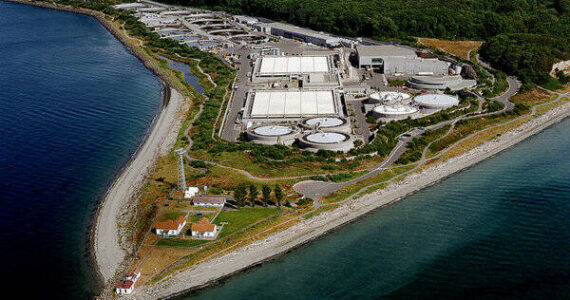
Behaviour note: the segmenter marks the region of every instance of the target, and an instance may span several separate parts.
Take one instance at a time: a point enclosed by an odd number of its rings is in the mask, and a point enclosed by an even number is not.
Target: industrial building
[[[390,45],[378,45],[370,46],[360,45],[356,47],[356,56],[359,68],[364,68],[377,69],[382,73],[391,76],[399,75],[403,76],[420,75],[445,75],[449,73],[450,63],[433,58],[420,58],[414,50],[405,47]]]
[[[300,90],[290,90],[253,90],[248,93],[242,118],[245,127],[248,128],[255,123],[265,123],[291,121],[300,122],[303,118],[334,115],[339,116],[343,116],[343,111],[338,93],[334,89]]]
[[[461,90],[465,88],[473,88],[476,84],[476,80],[472,79],[465,79],[458,75],[454,75],[452,76],[415,76],[408,80],[407,85],[412,88],[423,90],[444,90],[449,88],[451,91]]]
[[[256,62],[253,71],[251,80],[253,83],[266,82],[270,82],[277,86],[286,86],[295,88],[312,87],[336,87],[340,85],[337,71],[334,65],[333,55],[314,55],[292,56],[267,55],[259,57]]]
[[[304,28],[284,23],[275,22],[271,23],[257,23],[252,26],[262,32],[270,34],[300,41],[323,47],[336,47],[340,45],[340,39],[324,33],[305,28]]]

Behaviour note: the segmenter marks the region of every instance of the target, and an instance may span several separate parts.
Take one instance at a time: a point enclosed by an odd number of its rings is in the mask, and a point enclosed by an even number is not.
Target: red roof
[[[204,233],[205,232],[211,232],[215,231],[215,224],[211,224],[209,220],[205,217],[203,217],[197,222],[192,224],[191,229],[191,231],[196,231]]]
[[[130,289],[134,283],[133,282],[133,281],[128,280],[130,281],[121,280],[123,281],[119,281],[116,287],[116,288],[125,289]]]
[[[156,229],[169,230],[177,230],[179,226],[179,225],[183,224],[186,220],[186,218],[182,216],[180,216],[175,220],[169,220],[162,222],[157,222],[155,226]]]

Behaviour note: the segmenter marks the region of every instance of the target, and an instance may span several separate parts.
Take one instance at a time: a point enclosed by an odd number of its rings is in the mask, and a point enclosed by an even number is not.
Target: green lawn
[[[157,244],[157,246],[161,246],[182,247],[192,247],[201,245],[209,241],[205,240],[188,240],[173,238],[165,238],[160,240]]]
[[[222,238],[243,228],[247,227],[256,222],[262,219],[278,214],[280,210],[279,208],[250,207],[249,207],[243,207],[238,210],[232,211],[222,211],[216,219],[214,223],[219,224],[223,222],[227,222],[223,229],[218,238]]]
[[[174,211],[169,211],[162,213],[159,219],[161,222],[168,220],[174,220],[178,217],[180,216],[184,216],[185,214],[184,212]]]

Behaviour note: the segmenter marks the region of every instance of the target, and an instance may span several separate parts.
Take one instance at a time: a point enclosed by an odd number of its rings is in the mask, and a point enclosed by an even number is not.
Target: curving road
[[[414,128],[407,132],[408,136],[401,138],[397,145],[383,162],[366,174],[349,181],[340,183],[336,183],[310,180],[300,182],[292,186],[294,190],[308,198],[317,199],[328,195],[342,188],[369,178],[386,169],[394,163],[405,151],[409,142],[415,137],[423,135],[426,130],[436,130],[451,124],[450,128],[444,135],[428,144],[424,149],[422,156],[416,167],[402,174],[406,174],[412,172],[422,166],[425,162],[437,158],[445,153],[455,145],[483,131],[496,127],[495,126],[479,131],[460,140],[440,152],[435,156],[427,159],[426,155],[429,148],[433,143],[449,135],[455,127],[456,123],[462,120],[477,118],[503,113],[508,110],[512,110],[515,105],[508,100],[513,96],[517,94],[520,89],[521,83],[515,77],[509,77],[507,80],[509,84],[508,90],[501,95],[492,99],[505,103],[505,107],[499,111],[481,114],[479,109],[479,114],[468,116],[463,115],[451,120],[442,122],[423,128]],[[315,206],[319,206],[321,202],[316,202]],[[505,125],[506,123],[496,125],[499,126]]]

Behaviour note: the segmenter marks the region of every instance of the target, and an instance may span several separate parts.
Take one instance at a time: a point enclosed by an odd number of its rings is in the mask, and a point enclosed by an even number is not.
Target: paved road
[[[442,122],[423,128],[415,128],[409,131],[409,136],[401,138],[397,145],[386,159],[379,165],[368,173],[352,180],[341,183],[334,183],[310,180],[299,182],[293,186],[294,190],[302,194],[306,197],[314,199],[328,195],[344,187],[358,182],[374,176],[394,163],[405,151],[409,142],[414,137],[419,137],[427,130],[436,130],[445,126],[451,125],[449,130],[441,137],[436,139],[439,140],[447,136],[453,131],[455,124],[461,120],[466,119],[479,118],[485,116],[499,114],[507,110],[513,110],[514,104],[508,100],[519,91],[521,84],[517,79],[513,77],[506,78],[510,86],[507,91],[494,99],[505,104],[505,106],[502,110],[494,112],[474,115],[470,116],[463,116],[447,121]],[[428,160],[426,156],[428,149],[436,140],[434,140],[425,147],[417,167],[407,172],[412,171],[422,165]],[[462,139],[430,159],[429,160],[436,158],[445,153],[455,145],[479,133],[479,131]],[[319,206],[320,202],[316,202],[315,206]],[[499,124],[495,126],[501,126],[505,124]],[[533,113],[536,111],[533,108]]]
[[[247,73],[252,71],[252,68],[249,63],[247,56],[254,51],[245,47],[241,47],[236,52],[235,48],[230,51],[240,55],[235,86],[239,87],[233,91],[228,114],[224,124],[221,136],[222,140],[234,142],[237,140],[241,131],[241,125],[236,123],[239,113],[244,104],[245,100],[246,91],[245,85],[248,79]]]
[[[293,186],[294,190],[309,198],[314,199],[328,195],[346,186],[356,183],[374,176],[384,170],[395,162],[405,151],[409,142],[414,137],[420,136],[425,131],[419,130],[412,130],[409,136],[401,138],[398,143],[389,155],[385,158],[383,162],[371,170],[366,174],[358,177],[349,181],[337,183],[311,180],[299,182]]]

